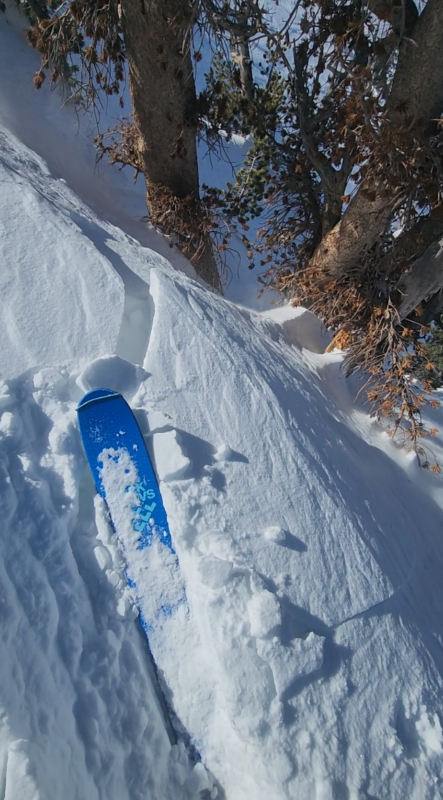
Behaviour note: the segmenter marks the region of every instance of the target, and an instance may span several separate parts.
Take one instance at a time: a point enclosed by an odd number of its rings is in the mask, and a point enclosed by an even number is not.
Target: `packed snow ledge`
[[[88,196],[87,177],[75,187],[47,162],[42,142],[38,155],[13,134],[18,128],[4,111],[12,99],[5,88],[0,111],[0,303],[0,508],[0,800],[186,800],[197,797],[232,800],[433,800],[443,797],[443,507],[441,479],[419,472],[411,457],[397,450],[354,399],[355,389],[340,373],[340,354],[323,355],[322,326],[312,315],[286,308],[259,313],[223,300],[178,271],[146,244],[141,224],[114,226],[115,207]],[[190,608],[189,620],[160,645],[157,668],[178,737],[172,744],[150,659],[125,576],[125,567],[101,500],[96,498],[79,437],[75,409],[84,392],[101,386],[121,392],[135,410],[156,468]]]

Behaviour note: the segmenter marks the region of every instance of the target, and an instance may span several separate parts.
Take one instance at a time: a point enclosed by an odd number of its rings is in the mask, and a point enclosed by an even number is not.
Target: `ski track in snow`
[[[182,748],[171,749],[146,667],[146,643],[134,620],[132,603],[124,579],[112,565],[120,562],[103,514],[95,525],[93,489],[83,473],[84,461],[76,425],[74,404],[69,399],[69,379],[53,370],[16,382],[10,387],[9,408],[4,394],[0,445],[2,520],[1,605],[3,657],[1,661],[2,715],[6,723],[2,738],[7,745],[4,798],[113,797],[188,797],[182,783],[192,772]]]
[[[101,217],[86,205],[44,160],[19,142],[5,125],[0,132],[2,182],[2,254],[9,270],[3,271],[2,380],[0,390],[0,800],[186,800],[199,797],[238,800],[437,800],[442,796],[443,753],[442,520],[441,483],[415,473],[372,424],[340,373],[340,356],[323,354],[321,327],[311,314],[283,308],[259,315],[221,299],[171,269],[165,260]],[[156,645],[158,674],[180,738],[172,747],[149,656],[125,576],[126,567],[86,466],[74,410],[83,393],[100,385],[121,392],[132,405],[156,467],[191,614]]]

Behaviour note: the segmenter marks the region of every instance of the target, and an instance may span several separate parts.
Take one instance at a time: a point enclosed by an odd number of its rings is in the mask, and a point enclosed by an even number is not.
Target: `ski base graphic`
[[[188,622],[188,607],[177,556],[172,541],[167,518],[156,476],[140,429],[131,409],[120,394],[106,389],[97,389],[86,394],[77,407],[80,432],[84,448],[97,490],[107,505],[119,547],[126,563],[126,577],[140,614],[140,621],[147,637],[151,653],[158,668],[166,648],[168,635],[174,636],[176,631]]]

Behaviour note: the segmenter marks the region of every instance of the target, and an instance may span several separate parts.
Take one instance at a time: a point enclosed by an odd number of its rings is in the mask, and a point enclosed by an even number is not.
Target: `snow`
[[[140,382],[146,375],[141,367],[126,360],[116,355],[112,355],[108,356],[104,355],[90,362],[84,369],[78,377],[76,381],[80,389],[85,393],[95,388],[99,385],[110,388],[117,392],[131,394],[136,390]]]
[[[1,150],[0,179],[7,202],[0,217],[0,257],[4,267],[0,277],[1,317],[1,338],[4,343],[2,370],[5,377],[15,377],[39,363],[44,365],[87,362],[97,353],[115,349],[123,312],[124,296],[123,284],[116,272],[72,220],[73,213],[61,207],[70,197],[66,187],[50,175],[44,163],[23,146],[14,146],[14,139],[4,130],[0,129]],[[68,271],[66,267],[74,252],[78,266]],[[42,319],[47,320],[44,328],[38,323]],[[62,294],[66,301],[60,305],[59,298]],[[59,241],[56,250],[52,245],[54,241]]]
[[[323,354],[330,337],[311,313],[284,305],[273,309],[255,301],[252,281],[235,280],[225,300],[190,278],[192,269],[136,216],[143,216],[120,172],[94,173],[90,147],[71,110],[45,89],[37,100],[30,84],[37,57],[25,46],[14,14],[0,15],[0,57],[5,78],[0,87],[1,249],[0,400],[0,800],[192,800],[370,800],[436,800],[443,795],[443,582],[443,497],[440,478],[423,471],[368,416],[354,385],[340,373],[341,354]],[[111,511],[121,538],[119,545],[102,498],[96,496],[80,441],[75,409],[84,391],[104,387],[123,393],[135,412],[156,468],[177,558],[167,564],[161,546],[150,548],[155,558],[147,571],[127,518],[132,498],[123,490],[132,466],[103,453],[104,480],[110,481]],[[153,668],[127,576],[133,570],[144,618],[155,615],[154,598],[168,591],[179,611],[152,633]],[[429,411],[432,423],[443,428],[441,408]],[[437,455],[443,454],[442,436],[431,442]]]
[[[274,594],[266,590],[253,594],[248,604],[248,613],[250,625],[250,633],[252,637],[260,639],[266,638],[273,630],[281,624],[281,618],[280,605]]]
[[[160,481],[166,481],[180,478],[187,472],[191,464],[189,459],[183,450],[182,443],[179,433],[175,430],[171,430],[154,435],[153,440],[153,451],[158,477]]]
[[[286,533],[281,527],[277,526],[270,526],[264,530],[263,534],[265,538],[271,541],[278,542],[284,542],[286,539]]]

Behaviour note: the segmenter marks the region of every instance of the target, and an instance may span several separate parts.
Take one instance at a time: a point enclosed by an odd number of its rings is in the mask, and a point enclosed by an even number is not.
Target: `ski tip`
[[[93,390],[86,393],[79,403],[77,407],[77,412],[81,411],[84,407],[88,405],[99,401],[108,400],[112,398],[121,396],[119,393],[112,390],[102,388]]]

